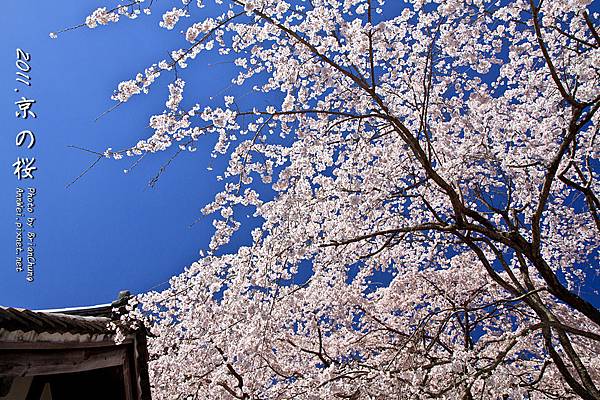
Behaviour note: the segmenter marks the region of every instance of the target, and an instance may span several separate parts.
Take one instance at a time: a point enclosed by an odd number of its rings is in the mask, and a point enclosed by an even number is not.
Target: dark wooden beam
[[[137,331],[134,342],[135,352],[134,351],[135,359],[135,370],[137,378],[136,381],[138,385],[138,400],[151,400],[151,393],[148,368],[149,356],[147,346],[147,338],[145,328]]]
[[[60,350],[0,350],[0,375],[9,376],[28,376],[71,373],[123,365],[127,356],[127,349],[124,347],[114,348],[76,349]]]
[[[50,342],[48,341],[32,341],[28,342],[24,341],[14,342],[0,340],[0,352],[4,350],[50,350],[73,349],[92,348],[111,347],[115,347],[115,341],[110,337],[108,340],[96,341],[70,341],[65,338],[63,342],[57,341]],[[133,343],[133,338],[127,338],[121,344],[129,344]]]
[[[134,390],[135,388],[133,384],[136,382],[136,378],[134,372],[131,367],[131,361],[132,355],[130,352],[125,359],[123,365],[122,372],[123,378],[124,400],[134,400]]]

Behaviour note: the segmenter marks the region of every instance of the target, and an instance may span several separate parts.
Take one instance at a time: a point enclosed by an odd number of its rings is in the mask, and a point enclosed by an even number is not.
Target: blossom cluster
[[[162,20],[159,24],[160,27],[170,30],[172,30],[175,26],[181,17],[187,16],[187,12],[185,10],[176,8],[175,7],[170,11],[163,13]]]
[[[90,15],[86,19],[85,24],[90,28],[94,28],[100,25],[105,25],[111,22],[117,22],[119,19],[119,15],[114,12],[108,12],[106,7],[102,7],[97,9]]]
[[[121,83],[113,98],[121,103],[146,90],[159,77],[209,52],[233,63],[238,72],[231,80],[245,95],[227,94],[222,101],[182,109],[184,80],[178,76],[169,85],[165,111],[149,118],[152,135],[123,152],[106,151],[112,157],[192,147],[202,134],[216,136],[211,156],[229,158],[219,177],[224,187],[201,212],[213,217],[214,232],[207,254],[172,279],[163,291],[140,294],[134,316],[145,321],[154,336],[150,341],[152,387],[156,398],[403,399],[509,398],[514,399],[593,398],[600,375],[600,311],[591,303],[597,294],[589,292],[600,247],[598,109],[599,65],[598,16],[589,12],[590,1],[460,0],[412,0],[400,5],[362,0],[312,1],[238,0],[225,4],[217,0],[201,19],[187,9],[174,8],[163,15],[161,26],[170,30],[185,16],[190,16],[189,26],[181,31],[190,47],[170,51],[172,61],[161,61],[133,79]],[[241,226],[240,215],[252,215],[256,224],[249,242],[227,255]]]

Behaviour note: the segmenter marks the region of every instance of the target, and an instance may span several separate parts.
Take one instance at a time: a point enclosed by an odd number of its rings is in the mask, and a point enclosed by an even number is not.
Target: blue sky
[[[119,290],[128,289],[135,293],[149,289],[165,281],[198,258],[198,251],[207,246],[212,230],[211,217],[201,217],[200,208],[211,200],[219,187],[215,172],[206,170],[211,163],[208,152],[214,142],[212,138],[201,139],[197,153],[182,153],[171,165],[153,190],[146,185],[172,153],[149,155],[127,175],[122,171],[131,167],[133,159],[117,161],[104,160],[70,188],[65,186],[94,161],[96,156],[67,147],[73,145],[99,151],[112,147],[116,149],[131,145],[151,132],[146,128],[150,114],[162,112],[171,76],[162,76],[149,96],[137,96],[96,122],[95,118],[115,104],[109,97],[119,82],[131,78],[153,63],[167,57],[167,50],[185,45],[177,28],[170,32],[158,27],[162,9],[173,4],[161,3],[153,15],[91,30],[83,28],[61,34],[57,40],[49,39],[49,32],[81,23],[94,8],[115,3],[68,0],[45,2],[29,0],[6,0],[0,18],[2,56],[1,73],[3,135],[0,154],[2,195],[0,199],[0,305],[33,308],[47,308],[86,305],[109,302],[115,299]],[[35,213],[36,252],[35,281],[28,284],[25,273],[15,272],[15,188],[32,186],[37,189]],[[187,101],[205,103],[214,93],[227,94],[232,71],[231,64],[209,65],[215,61],[205,57],[197,60],[181,73],[188,82],[185,93]],[[17,47],[31,54],[32,87],[17,86],[15,61]],[[34,172],[35,180],[17,181],[12,166],[18,157],[35,157],[38,170]],[[24,120],[15,118],[16,104],[22,95],[37,101],[32,108],[38,118]],[[33,130],[37,141],[33,149],[17,148],[14,137],[23,129]]]

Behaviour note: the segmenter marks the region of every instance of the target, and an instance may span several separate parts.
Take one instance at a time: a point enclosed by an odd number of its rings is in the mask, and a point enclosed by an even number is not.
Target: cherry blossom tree
[[[162,74],[177,77],[168,86],[167,110],[150,118],[151,136],[121,151],[107,150],[103,156],[119,158],[167,150],[193,151],[200,137],[215,134],[218,139],[211,156],[230,158],[223,177],[223,189],[202,211],[214,217],[215,230],[208,254],[171,280],[167,290],[141,294],[132,303],[130,316],[143,319],[150,330],[151,378],[156,399],[600,399],[600,314],[597,289],[600,218],[598,193],[600,45],[597,22],[590,0],[412,0],[398,5],[364,0],[216,0],[214,4],[184,1],[162,15],[161,29],[182,28],[188,44],[117,87],[113,97],[118,106],[151,88]],[[232,95],[220,103],[181,108],[185,82],[177,73],[208,52],[234,62],[239,71],[232,83],[252,89],[251,109],[242,109]],[[151,13],[156,4],[145,0],[96,9],[84,22],[90,28]],[[238,220],[249,208],[259,223],[249,244],[228,255],[218,251],[240,227]]]

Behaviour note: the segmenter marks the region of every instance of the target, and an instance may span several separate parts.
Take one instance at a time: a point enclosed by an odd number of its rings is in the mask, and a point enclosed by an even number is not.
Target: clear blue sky
[[[155,189],[147,189],[147,183],[172,153],[149,156],[127,175],[122,171],[130,166],[134,159],[116,161],[104,160],[69,189],[64,187],[93,162],[96,156],[66,147],[72,145],[97,150],[125,148],[151,133],[146,127],[149,115],[162,112],[168,84],[173,76],[163,76],[149,96],[138,96],[96,122],[94,118],[115,104],[109,97],[119,81],[132,78],[149,65],[166,57],[166,50],[185,45],[177,31],[188,26],[184,24],[169,32],[158,27],[161,12],[136,20],[128,20],[91,30],[84,28],[62,34],[56,41],[49,38],[49,32],[81,23],[95,7],[117,4],[113,2],[66,0],[50,2],[26,0],[6,0],[0,15],[1,45],[2,134],[0,155],[2,195],[0,199],[0,305],[33,308],[48,308],[97,304],[113,301],[119,290],[128,289],[135,293],[146,290],[166,280],[198,258],[198,250],[206,248],[212,231],[211,217],[203,217],[196,225],[190,226],[200,215],[200,208],[211,200],[219,186],[216,181],[216,172],[206,171],[211,161],[206,151],[213,143],[212,137],[201,140],[198,153],[182,153],[170,166]],[[36,188],[36,251],[35,282],[27,283],[25,273],[15,272],[15,191],[18,186]],[[215,60],[205,59],[195,61],[182,75],[188,82],[185,93],[188,103],[208,101],[208,97],[230,87],[231,66],[223,63],[216,67],[208,65]],[[31,53],[32,87],[15,94],[16,82],[16,47]],[[35,179],[18,182],[11,167],[17,157],[36,157]],[[37,101],[32,108],[38,118],[25,120],[15,118],[16,104],[22,94]],[[31,150],[15,147],[15,135],[24,128],[35,132],[37,142]],[[157,11],[174,5],[170,2],[158,2]]]

